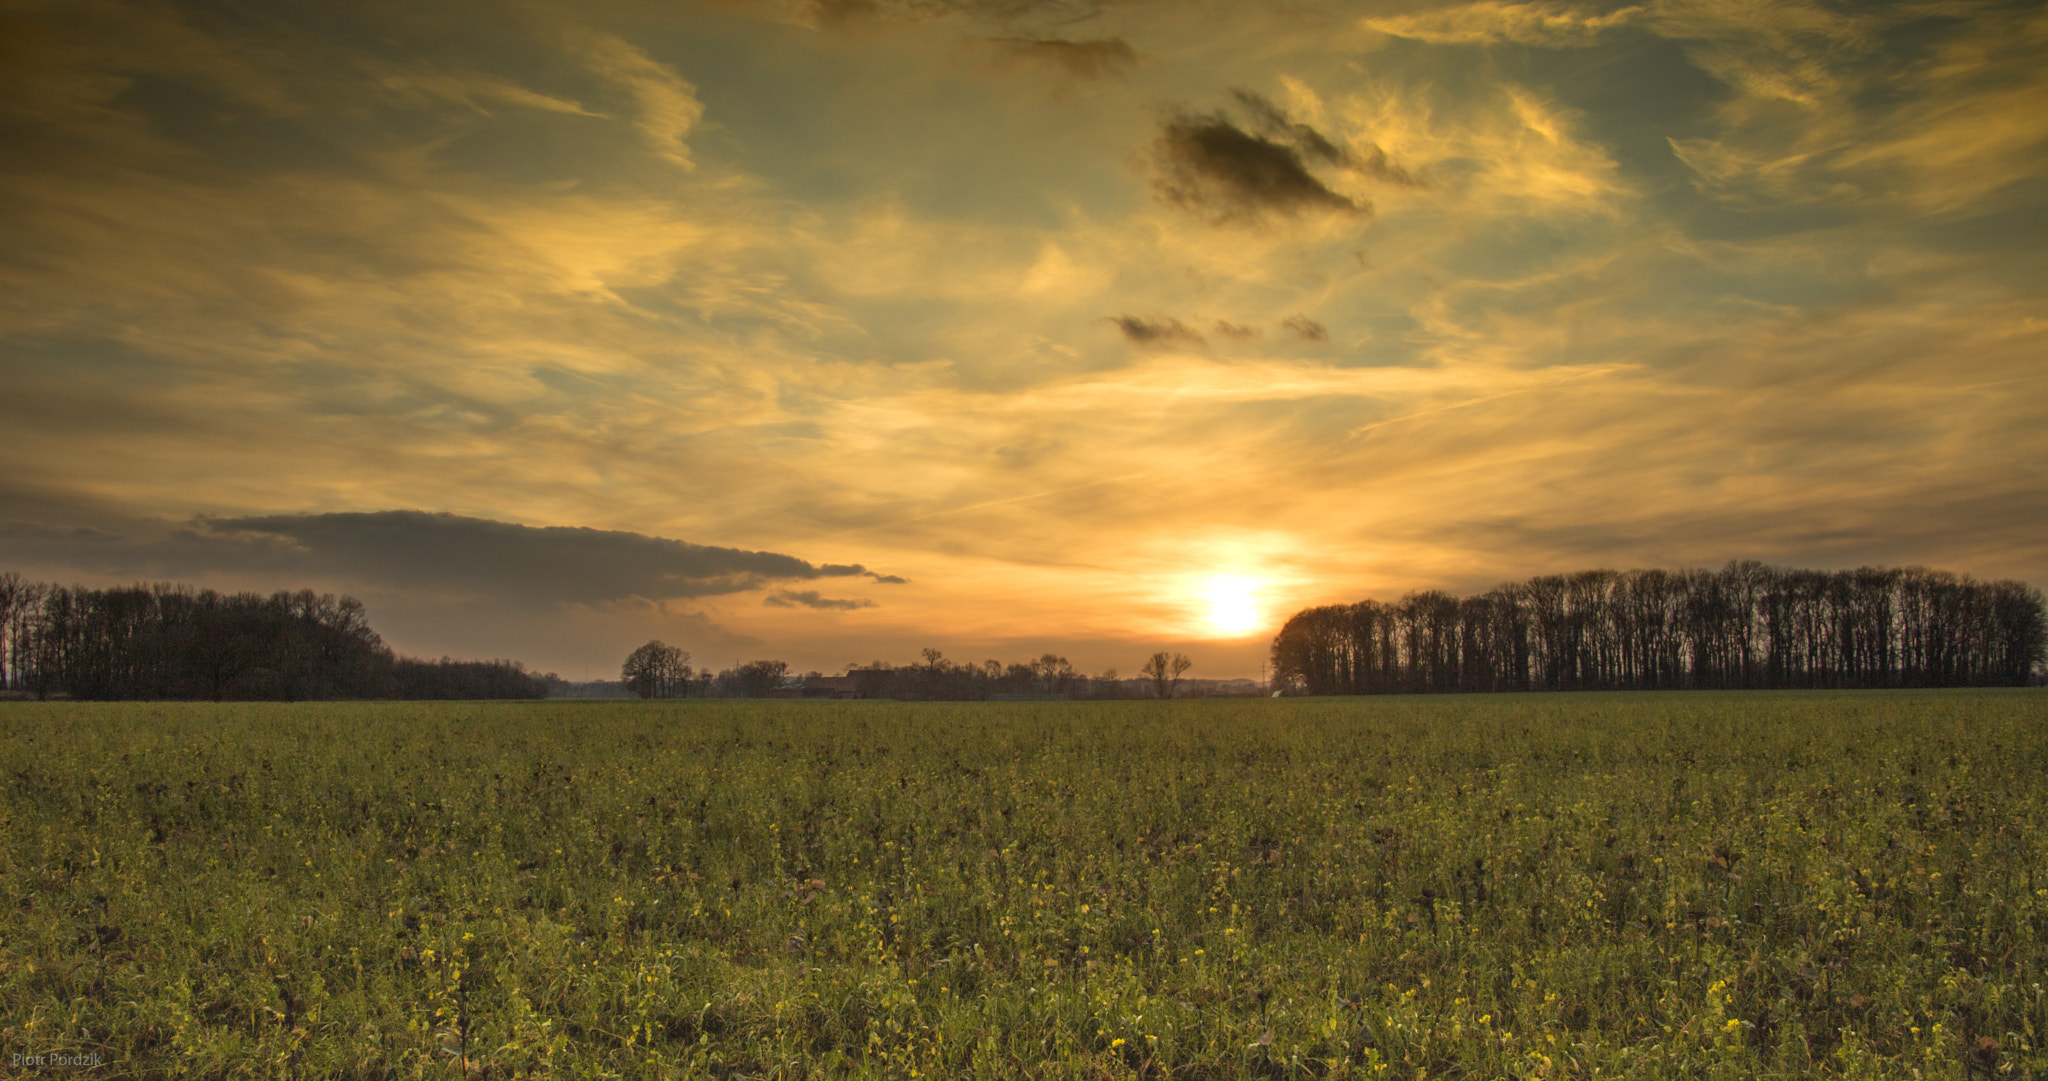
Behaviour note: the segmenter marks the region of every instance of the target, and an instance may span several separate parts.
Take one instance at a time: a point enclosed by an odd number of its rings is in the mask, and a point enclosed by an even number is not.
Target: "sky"
[[[359,596],[387,643],[412,655],[514,658],[572,679],[613,677],[631,648],[656,636],[714,668],[766,656],[824,672],[935,648],[960,661],[1062,653],[1084,670],[1133,673],[1154,649],[1186,651],[1196,677],[1256,676],[1277,626],[1298,608],[1598,567],[1925,565],[2048,586],[2048,67],[2048,9],[2039,4],[1653,0],[1642,3],[1347,3],[1330,0],[623,0],[361,3],[0,0],[0,570],[89,585],[168,580],[231,591],[309,587]]]

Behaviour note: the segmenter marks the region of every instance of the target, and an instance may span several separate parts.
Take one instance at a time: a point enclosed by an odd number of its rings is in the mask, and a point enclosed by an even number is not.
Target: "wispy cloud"
[[[1600,13],[1558,3],[1512,3],[1482,0],[1477,2],[1388,17],[1367,17],[1361,24],[1385,34],[1436,44],[1487,44],[1504,42],[1543,47],[1583,47],[1593,45],[1604,31],[1639,21],[1646,11],[1643,6],[1630,6]]]
[[[437,67],[416,61],[408,65],[367,64],[371,76],[380,87],[394,95],[423,103],[432,100],[457,103],[484,112],[493,107],[511,106],[606,120],[605,114],[592,112],[576,101],[537,92],[508,79],[473,70]]]
[[[1303,315],[1295,315],[1283,320],[1282,327],[1292,332],[1299,340],[1311,342],[1326,342],[1329,338],[1328,329],[1322,324]]]
[[[694,167],[685,138],[703,116],[703,107],[696,95],[696,87],[669,67],[654,60],[641,49],[616,36],[595,32],[582,35],[582,52],[594,71],[626,89],[637,103],[639,115],[634,124],[658,156],[686,169]]]
[[[1724,4],[1659,7],[1649,25],[1684,45],[1697,63],[1735,92],[1717,111],[1716,131],[1668,140],[1673,151],[1695,174],[1698,188],[1713,197],[1747,205],[1847,206],[1894,203],[1945,215],[2001,198],[2048,166],[2048,119],[2032,103],[2048,89],[2048,78],[2031,59],[2048,41],[2048,15],[2032,8],[1986,5],[1949,34],[1918,37],[1907,29],[1940,16],[1912,9],[1876,9],[1851,14],[1806,4],[1774,8],[1764,15]]]
[[[1435,197],[1458,199],[1480,215],[1546,218],[1559,214],[1612,214],[1635,190],[1609,149],[1584,134],[1582,116],[1574,110],[1514,83],[1495,86],[1447,111],[1437,88],[1384,82],[1340,98],[1330,107],[1359,140],[1403,163],[1406,175],[1436,175]],[[1390,198],[1401,189],[1387,188]]]

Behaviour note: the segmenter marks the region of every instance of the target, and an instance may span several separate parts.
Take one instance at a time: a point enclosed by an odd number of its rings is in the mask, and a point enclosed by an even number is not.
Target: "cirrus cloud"
[[[1436,44],[1486,44],[1504,42],[1543,47],[1584,47],[1594,44],[1602,32],[1640,20],[1647,9],[1636,5],[1604,13],[1594,13],[1556,3],[1504,3],[1497,0],[1479,0],[1479,2],[1398,16],[1365,18],[1360,25],[1386,34]]]

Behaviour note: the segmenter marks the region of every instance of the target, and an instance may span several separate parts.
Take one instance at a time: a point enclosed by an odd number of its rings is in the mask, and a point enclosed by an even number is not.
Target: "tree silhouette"
[[[757,660],[720,672],[716,683],[725,693],[733,697],[748,698],[768,697],[779,689],[788,669],[786,662],[773,660]]]
[[[2048,646],[2048,622],[2040,592],[2018,581],[1984,582],[1928,568],[1867,568],[1836,572],[1773,568],[1757,562],[1731,562],[1720,571],[1604,570],[1541,576],[1462,600],[1439,592],[1413,593],[1395,605],[1374,601],[1305,609],[1288,620],[1272,644],[1272,665],[1278,685],[1311,694],[1478,691],[1727,688],[2021,686],[2035,680]]]
[[[88,699],[320,700],[374,698],[528,698],[545,696],[546,686],[512,661],[422,661],[396,656],[369,626],[363,605],[355,599],[310,591],[225,595],[164,582],[100,590],[29,583],[9,573],[0,576],[0,682],[10,691]]]
[[[622,679],[629,689],[643,698],[671,698],[686,693],[692,676],[688,653],[657,640],[650,641],[631,653],[622,666]]]
[[[1152,655],[1140,669],[1140,676],[1152,681],[1155,698],[1163,700],[1174,697],[1179,683],[1185,673],[1192,665],[1191,660],[1181,653],[1160,651]]]
[[[1034,689],[1044,694],[1071,694],[1080,675],[1065,657],[1048,652],[1032,663]]]

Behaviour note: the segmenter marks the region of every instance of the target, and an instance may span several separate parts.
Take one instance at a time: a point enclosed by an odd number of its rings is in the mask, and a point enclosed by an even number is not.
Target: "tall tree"
[[[17,572],[0,573],[0,690],[26,690],[20,680],[26,663],[25,646],[29,637],[32,618],[41,601],[40,584],[27,581]]]

